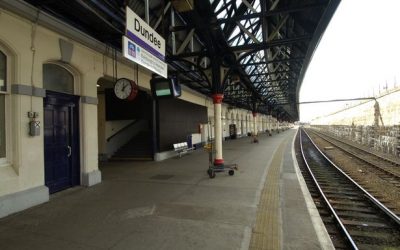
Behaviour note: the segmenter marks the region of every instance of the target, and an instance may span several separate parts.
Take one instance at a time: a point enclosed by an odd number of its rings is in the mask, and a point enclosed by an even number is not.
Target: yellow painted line
[[[277,250],[281,249],[281,237],[280,200],[279,188],[280,174],[284,150],[288,142],[286,138],[279,146],[275,154],[274,155],[267,173],[267,177],[262,191],[256,217],[256,223],[253,230],[249,249],[256,250],[262,250],[266,249]]]

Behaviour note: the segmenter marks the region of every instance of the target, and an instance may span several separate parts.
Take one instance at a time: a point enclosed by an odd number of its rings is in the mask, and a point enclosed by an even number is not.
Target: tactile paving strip
[[[279,185],[280,175],[280,171],[282,164],[283,154],[288,140],[284,140],[280,145],[275,153],[268,171],[266,180],[261,195],[260,201],[257,212],[256,223],[253,229],[250,245],[250,249],[254,250],[269,249],[277,250],[281,249],[281,236],[280,201]]]

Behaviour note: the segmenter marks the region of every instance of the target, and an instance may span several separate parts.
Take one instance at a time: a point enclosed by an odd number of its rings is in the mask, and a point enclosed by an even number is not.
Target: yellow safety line
[[[280,199],[279,190],[280,170],[282,163],[284,149],[288,141],[287,139],[281,143],[272,160],[268,171],[266,180],[261,194],[260,201],[257,212],[256,223],[253,230],[249,249],[255,250],[268,249],[277,250],[281,249],[281,236],[280,213]]]

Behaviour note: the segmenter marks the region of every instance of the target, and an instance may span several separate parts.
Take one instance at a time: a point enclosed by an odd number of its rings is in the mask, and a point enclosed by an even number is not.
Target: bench
[[[184,154],[187,153],[192,150],[193,150],[193,148],[189,148],[187,142],[180,142],[182,143],[177,143],[173,144],[174,150],[176,152],[180,155],[178,156],[181,157],[183,153]]]

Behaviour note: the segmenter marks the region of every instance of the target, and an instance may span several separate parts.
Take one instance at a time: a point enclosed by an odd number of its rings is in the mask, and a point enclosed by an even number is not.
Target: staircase
[[[151,130],[146,131],[142,131],[132,138],[128,143],[123,146],[111,157],[110,161],[153,161],[152,137]]]

